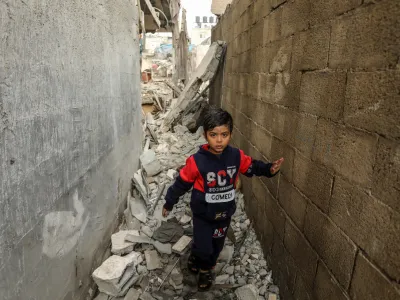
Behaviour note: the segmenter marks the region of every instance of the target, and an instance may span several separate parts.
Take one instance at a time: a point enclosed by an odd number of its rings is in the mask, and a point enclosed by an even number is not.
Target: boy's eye
[[[229,134],[225,133],[224,132],[223,137],[227,137],[228,135]]]

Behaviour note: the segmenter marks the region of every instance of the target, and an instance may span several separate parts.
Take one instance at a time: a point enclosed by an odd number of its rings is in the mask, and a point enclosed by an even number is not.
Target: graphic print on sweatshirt
[[[205,200],[209,203],[218,203],[227,202],[231,201],[235,199],[235,194],[234,185],[237,175],[237,166],[231,166],[224,169],[220,170],[216,172],[212,171],[207,173],[206,177],[207,181],[207,185],[208,191],[206,190]]]

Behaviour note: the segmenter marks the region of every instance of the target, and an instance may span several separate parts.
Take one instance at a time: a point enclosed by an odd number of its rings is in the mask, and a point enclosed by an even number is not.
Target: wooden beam
[[[150,1],[151,0],[145,0],[145,1],[154,20],[158,27],[159,28],[160,28],[160,24],[161,24],[157,14],[155,10]]]

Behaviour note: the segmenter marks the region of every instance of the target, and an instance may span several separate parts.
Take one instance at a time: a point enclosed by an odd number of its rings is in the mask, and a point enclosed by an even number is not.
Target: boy
[[[183,195],[193,187],[190,205],[193,213],[193,229],[194,241],[188,263],[189,270],[195,274],[199,273],[198,287],[200,291],[208,290],[212,284],[212,270],[215,266],[219,255],[222,250],[232,216],[236,210],[235,197],[235,187],[239,177],[239,172],[249,177],[253,175],[271,177],[277,174],[283,162],[283,158],[268,164],[255,160],[244,154],[242,150],[234,148],[228,145],[230,141],[233,128],[233,120],[229,113],[221,109],[212,108],[206,114],[204,120],[204,134],[208,144],[201,146],[199,151],[187,159],[186,164],[181,170],[174,184],[168,189],[163,210],[163,217],[167,216],[179,199]]]

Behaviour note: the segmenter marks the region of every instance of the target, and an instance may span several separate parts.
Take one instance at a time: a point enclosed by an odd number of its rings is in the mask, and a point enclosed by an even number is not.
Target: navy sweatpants
[[[204,270],[209,270],[215,266],[220,253],[223,249],[225,240],[229,227],[231,219],[230,218],[225,220],[219,221],[213,221],[211,222],[201,218],[194,216],[193,219],[193,233],[194,241],[192,245],[192,254],[196,259],[196,261],[199,267]]]

